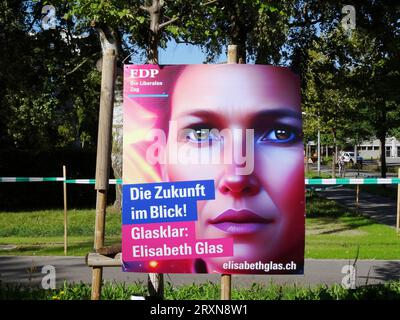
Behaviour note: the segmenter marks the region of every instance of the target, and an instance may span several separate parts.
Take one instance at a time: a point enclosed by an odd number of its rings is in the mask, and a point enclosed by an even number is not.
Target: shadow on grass
[[[15,249],[2,252],[5,255],[32,255],[36,256],[43,255],[64,255],[64,248],[63,244],[59,245],[60,244],[39,244],[35,245],[29,244],[27,245],[20,245]],[[93,241],[85,241],[83,242],[77,242],[72,244],[68,244],[68,255],[84,255],[89,252],[93,251]]]
[[[63,256],[64,254],[64,246],[63,242],[47,242],[49,243],[27,244],[19,244],[16,249],[4,251],[0,251],[0,256],[13,255],[19,256],[21,255],[26,256],[30,255],[35,256],[41,256],[39,255],[48,256],[52,255]],[[93,252],[93,240],[86,240],[82,241],[70,241],[67,248],[68,256],[83,256],[90,252]],[[122,243],[118,237],[110,237],[105,240],[105,246],[109,246]]]
[[[319,234],[331,234],[354,230],[366,226],[377,224],[374,220],[365,217],[339,204],[335,201],[322,198],[314,193],[309,193],[307,196],[307,204],[306,208],[307,214],[307,219],[318,219],[318,224],[321,228],[313,227],[316,229],[324,229],[324,226],[331,225],[338,222],[339,226],[338,227],[320,232]],[[343,219],[337,220],[340,218],[350,218],[345,221]]]
[[[326,235],[343,232],[350,231],[354,231],[362,227],[371,225],[376,224],[373,220],[359,217],[354,217],[353,221],[340,221],[340,226],[333,228],[329,228],[329,230],[321,231],[328,226],[332,226],[333,224],[337,223],[337,219],[329,217],[318,218],[318,225],[313,227],[314,230],[323,229],[317,234],[322,235]],[[315,216],[312,220],[313,219],[317,219]]]
[[[346,207],[342,206],[335,201],[322,198],[315,194],[307,196],[306,202],[306,206],[307,218],[312,218],[329,217],[333,218],[344,217],[351,217],[360,216],[353,212]]]
[[[21,212],[29,214],[32,213],[36,213],[39,211],[62,211],[63,213],[64,208],[60,206],[34,206],[36,207],[29,206],[29,207],[22,206],[20,207],[0,207],[0,214],[5,213],[3,212],[12,213],[21,213]],[[68,207],[68,211],[94,211],[96,210],[95,205],[93,206],[70,206]],[[108,204],[107,209],[107,213],[116,214],[121,214],[121,210],[116,208],[111,204]]]

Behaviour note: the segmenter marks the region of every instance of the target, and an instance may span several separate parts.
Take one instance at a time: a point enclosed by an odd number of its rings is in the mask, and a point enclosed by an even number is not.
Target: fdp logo
[[[153,78],[159,73],[159,70],[157,69],[131,69],[130,72],[130,78],[134,79]]]

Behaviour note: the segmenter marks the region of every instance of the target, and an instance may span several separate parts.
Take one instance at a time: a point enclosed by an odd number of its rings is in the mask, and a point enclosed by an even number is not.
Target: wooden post
[[[221,300],[231,300],[231,275],[229,274],[222,274],[221,277]],[[228,56],[227,63],[230,64],[236,64],[237,62],[237,45],[228,45]]]
[[[231,275],[229,274],[222,274],[221,277],[221,300],[231,300]]]
[[[150,50],[148,50],[148,64],[158,64],[159,62],[158,46],[159,42],[160,24],[159,25],[160,14],[160,10],[161,6],[160,1],[156,0],[152,0],[152,6],[146,8],[150,16],[150,29],[151,33],[150,40]],[[150,296],[159,299],[163,299],[164,282],[164,278],[162,273],[148,273],[148,290]]]
[[[396,226],[396,230],[398,234],[400,231],[400,184],[398,184],[397,202],[397,213]],[[398,177],[400,180],[400,167],[398,170]]]
[[[110,43],[106,35],[100,30],[100,36],[102,44],[103,59],[102,68],[102,74],[99,117],[98,136],[96,167],[96,182],[95,187],[97,195],[96,204],[95,232],[94,247],[95,250],[102,248],[104,245],[105,223],[107,199],[107,193],[109,181],[109,174],[111,163],[112,127],[112,122],[115,78],[116,70],[116,56],[117,52],[115,43]],[[93,267],[92,272],[92,287],[91,300],[99,300],[101,295],[101,291],[103,267]]]
[[[67,233],[68,235],[67,228],[67,186],[66,182],[65,182],[67,178],[66,171],[66,167],[67,166],[63,165],[63,176],[64,180],[63,185],[63,189],[64,207],[64,255],[67,255]]]
[[[96,214],[95,231],[95,238],[94,249],[96,250],[103,247],[104,245],[105,218],[106,212],[107,194],[107,190],[97,190]],[[103,266],[99,267],[93,267],[92,274],[92,300],[99,300],[101,295],[102,276],[103,272]]]
[[[309,145],[307,141],[306,148],[306,173],[310,172],[309,171],[309,155],[310,151],[309,150]]]

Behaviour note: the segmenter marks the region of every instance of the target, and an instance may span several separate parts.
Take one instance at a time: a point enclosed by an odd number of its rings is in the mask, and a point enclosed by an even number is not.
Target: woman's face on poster
[[[200,65],[193,65],[185,68],[177,80],[171,98],[171,120],[177,128],[177,135],[169,135],[167,145],[176,144],[177,148],[188,154],[187,163],[168,163],[164,168],[164,179],[171,181],[200,180],[214,179],[216,189],[215,200],[198,202],[198,220],[196,224],[196,235],[198,239],[233,237],[234,249],[234,257],[214,258],[206,260],[210,271],[225,272],[220,265],[229,260],[235,262],[284,261],[293,255],[302,255],[304,237],[304,186],[302,129],[299,84],[297,77],[284,68],[237,65],[220,66],[216,65],[207,67]]]

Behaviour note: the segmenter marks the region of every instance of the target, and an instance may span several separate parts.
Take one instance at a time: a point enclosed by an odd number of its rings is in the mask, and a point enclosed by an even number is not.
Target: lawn
[[[358,216],[332,201],[320,198],[313,193],[309,193],[307,197],[306,242],[305,254],[306,258],[324,259],[355,259],[358,255],[358,259],[400,259],[400,236],[396,234],[394,229],[385,225],[376,223],[372,220],[362,216]],[[63,210],[47,210],[45,211],[17,212],[0,212],[0,244],[13,244],[18,247],[13,250],[0,250],[0,255],[63,255]],[[68,210],[68,255],[75,256],[81,256],[92,251],[94,230],[95,210],[82,209]],[[106,219],[106,246],[120,242],[121,224],[121,215],[109,208]]]
[[[395,229],[386,225],[377,223],[373,220],[363,216],[357,215],[349,210],[340,206],[335,201],[323,199],[313,194],[307,197],[306,241],[305,254],[306,258],[324,259],[354,259],[357,257],[360,259],[400,259],[400,235],[396,234]]]
[[[331,178],[331,174],[323,173],[322,171],[319,175],[317,171],[309,170],[309,171],[305,173],[305,178],[311,179],[318,178],[327,179]]]
[[[41,210],[43,211],[11,212],[0,212],[0,245],[5,244],[13,244],[18,246],[15,250],[0,251],[0,255],[63,255],[64,242],[64,214],[63,210]],[[75,256],[82,256],[93,250],[94,225],[95,221],[95,210],[89,209],[75,209],[68,211],[68,255]],[[121,236],[121,214],[110,208],[108,208],[106,219],[106,246],[120,242]]]

